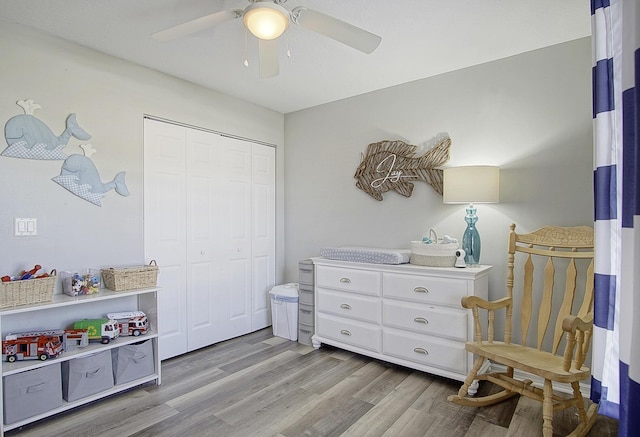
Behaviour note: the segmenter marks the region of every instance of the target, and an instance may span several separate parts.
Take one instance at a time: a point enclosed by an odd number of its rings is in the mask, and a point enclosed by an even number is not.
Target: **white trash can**
[[[271,303],[273,335],[288,339],[292,341],[297,341],[298,331],[298,283],[290,283],[277,286],[269,291]]]

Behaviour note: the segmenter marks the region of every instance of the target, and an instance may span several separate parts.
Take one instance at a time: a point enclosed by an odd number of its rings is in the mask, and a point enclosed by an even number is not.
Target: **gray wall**
[[[424,183],[417,183],[410,199],[390,191],[380,203],[355,187],[353,174],[368,143],[399,139],[418,146],[440,132],[448,132],[452,140],[450,166],[469,165],[498,165],[501,169],[501,203],[491,205],[478,205],[478,228],[482,238],[482,263],[495,265],[490,276],[491,298],[502,297],[504,290],[508,225],[514,221],[520,230],[532,230],[545,225],[591,225],[593,221],[592,178],[591,59],[590,38],[585,38],[485,64],[393,87],[285,115],[286,276],[289,281],[296,281],[298,260],[318,255],[323,246],[359,245],[372,247],[409,248],[409,241],[418,239],[433,227],[440,233],[461,238],[465,226],[465,205],[444,205],[439,195]]]
[[[124,169],[131,196],[124,198],[110,191],[100,208],[74,196],[50,180],[60,172],[61,162],[24,160],[0,156],[1,200],[0,229],[3,245],[0,260],[2,275],[34,263],[61,270],[143,263],[142,116],[148,114],[277,144],[278,212],[278,282],[297,281],[297,261],[317,255],[323,246],[353,245],[404,248],[431,228],[460,238],[465,226],[463,205],[446,205],[428,185],[418,182],[410,199],[388,192],[380,203],[354,187],[353,175],[367,144],[385,139],[402,139],[418,146],[440,132],[448,132],[452,139],[450,166],[478,164],[498,165],[502,168],[501,204],[479,206],[479,228],[483,241],[482,263],[494,265],[490,281],[497,294],[503,291],[507,224],[516,222],[522,230],[532,230],[546,224],[592,224],[591,46],[586,38],[285,115],[245,102],[3,21],[0,25],[0,51],[4,56],[0,68],[0,119],[5,121],[23,111],[14,101],[30,97],[43,107],[34,113],[56,133],[62,132],[66,116],[75,111],[82,126],[91,133],[96,153],[92,158],[105,182]],[[26,238],[13,236],[13,217],[38,217],[39,236]],[[78,140],[72,138],[66,152],[81,153]]]
[[[138,264],[144,263],[143,217],[143,115],[147,114],[254,139],[277,145],[278,204],[277,208],[278,244],[277,248],[278,280],[283,276],[284,265],[283,190],[283,159],[284,115],[171,77],[4,21],[0,21],[0,53],[4,54],[0,68],[0,119],[5,123],[10,118],[24,112],[15,102],[22,99],[32,99],[43,107],[34,113],[58,135],[64,130],[66,116],[75,112],[81,126],[94,137],[88,141],[98,151],[92,158],[104,182],[110,181],[118,171],[126,170],[126,180],[131,196],[123,197],[112,191],[103,199],[102,207],[95,206],[65,190],[50,179],[60,173],[62,161],[43,161],[0,157],[0,235],[2,243],[0,254],[0,274],[15,274],[18,270],[37,263],[46,269],[77,270],[86,268]],[[34,217],[38,219],[38,237],[13,237],[13,217]],[[67,154],[82,153],[79,140],[72,138],[65,150]]]

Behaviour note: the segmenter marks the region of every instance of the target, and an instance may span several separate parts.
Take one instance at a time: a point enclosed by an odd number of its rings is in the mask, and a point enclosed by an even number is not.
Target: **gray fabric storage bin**
[[[314,283],[313,272],[313,264],[311,260],[304,260],[299,262],[299,283],[308,284],[312,285]]]
[[[111,358],[111,352],[106,350],[95,354],[84,357],[62,362],[62,378],[63,398],[69,402],[106,390],[113,387],[114,383]]]
[[[116,385],[128,382],[153,374],[155,370],[154,365],[154,357],[153,344],[152,340],[145,340],[145,341],[119,347],[112,350],[112,362],[114,381]]]
[[[299,284],[299,303],[306,305],[314,305],[314,286],[306,284]]]
[[[5,376],[3,380],[3,391],[4,423],[9,424],[46,412],[62,405],[61,372],[60,362],[12,375]]]
[[[299,307],[299,315],[298,319],[300,324],[314,325],[314,306],[310,305],[300,304]]]
[[[312,345],[312,341],[311,338],[314,334],[314,327],[309,325],[304,324],[300,323],[298,327],[298,342],[305,345]]]

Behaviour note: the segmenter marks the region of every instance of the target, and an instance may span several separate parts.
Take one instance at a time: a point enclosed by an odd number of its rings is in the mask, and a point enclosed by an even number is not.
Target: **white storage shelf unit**
[[[10,363],[6,361],[6,357],[2,356],[2,377],[0,381],[0,411],[4,411],[4,377],[47,366],[56,365],[65,361],[86,357],[96,353],[147,340],[152,341],[153,351],[154,372],[136,380],[121,384],[95,394],[70,402],[63,401],[62,405],[19,421],[7,424],[3,412],[2,428],[0,434],[24,425],[151,381],[161,384],[160,363],[158,356],[158,320],[157,297],[158,288],[115,292],[102,288],[99,293],[74,297],[62,294],[54,295],[51,302],[34,305],[0,309],[0,330],[3,339],[10,333],[70,328],[75,321],[83,319],[102,318],[109,312],[141,310],[147,315],[150,331],[139,336],[121,336],[107,344],[91,341],[88,346],[66,351],[60,356],[43,361],[35,360],[27,360]]]
[[[490,265],[471,268],[425,267],[410,264],[394,265],[371,264],[329,260],[322,258],[312,258],[315,265],[315,334],[312,338],[313,346],[319,348],[323,343],[415,369],[458,380],[464,380],[474,358],[465,351],[464,343],[473,339],[473,319],[470,311],[461,307],[461,297],[475,295],[486,299],[488,294],[488,276]]]

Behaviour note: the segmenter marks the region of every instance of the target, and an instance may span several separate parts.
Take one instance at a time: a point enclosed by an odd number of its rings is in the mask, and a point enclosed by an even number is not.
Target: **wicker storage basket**
[[[115,291],[121,291],[155,287],[157,283],[158,267],[155,260],[152,260],[148,266],[101,269],[104,286],[109,289]]]
[[[7,308],[16,306],[50,302],[53,296],[56,280],[56,270],[52,270],[48,277],[13,281],[0,283],[0,308]]]
[[[411,264],[434,267],[453,267],[456,260],[455,252],[459,247],[459,243],[440,243],[437,234],[433,229],[429,229],[433,244],[426,244],[422,241],[411,241],[411,249],[410,262]]]

